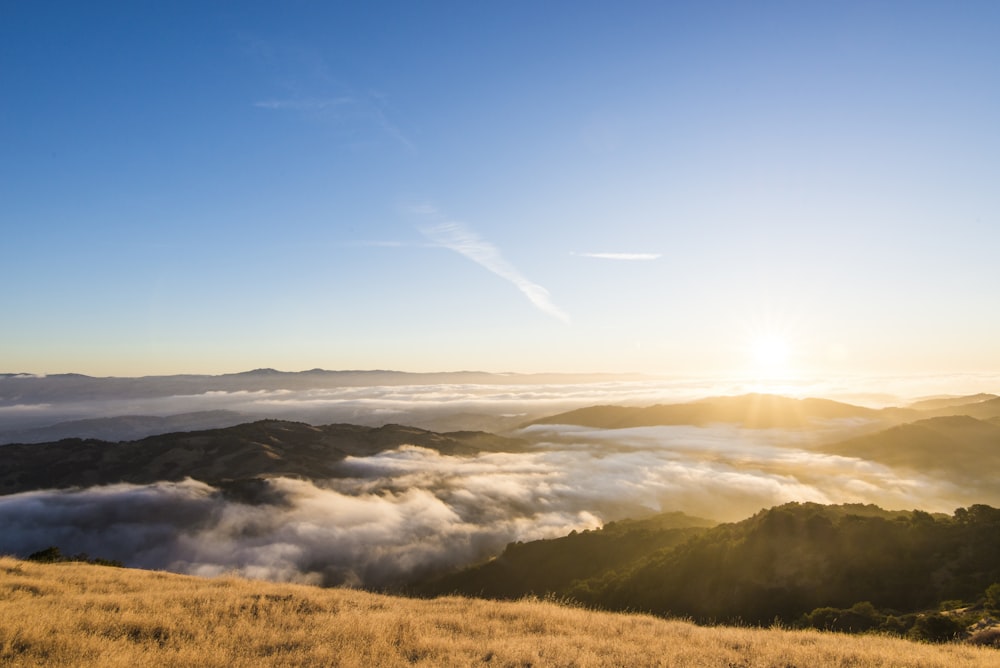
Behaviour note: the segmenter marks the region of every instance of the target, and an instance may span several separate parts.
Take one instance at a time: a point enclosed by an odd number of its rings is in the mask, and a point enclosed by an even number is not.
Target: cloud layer
[[[349,477],[318,482],[283,479],[267,480],[238,495],[194,481],[137,486],[123,485],[59,492],[34,492],[0,497],[0,551],[22,555],[50,546],[123,561],[128,565],[204,575],[235,572],[252,577],[330,585],[385,587],[489,558],[511,541],[554,537],[616,519],[675,510],[726,521],[741,519],[764,507],[792,501],[877,503],[886,507],[946,511],[975,502],[997,503],[951,483],[896,471],[864,460],[811,453],[801,433],[729,428],[663,427],[604,431],[552,426],[527,429],[523,435],[537,442],[530,452],[454,457],[410,445],[368,458],[350,458],[343,463]]]

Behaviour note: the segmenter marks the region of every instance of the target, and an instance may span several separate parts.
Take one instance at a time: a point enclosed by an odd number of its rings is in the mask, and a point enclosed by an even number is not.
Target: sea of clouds
[[[888,508],[915,508],[949,512],[958,506],[987,501],[955,484],[857,459],[818,453],[811,446],[836,432],[857,430],[857,423],[829,423],[824,431],[745,430],[730,426],[696,427],[654,427],[608,430],[552,425],[529,427],[517,433],[535,444],[527,452],[450,456],[413,445],[343,462],[347,477],[320,481],[272,479],[251,503],[197,481],[99,487],[64,491],[38,491],[0,497],[0,551],[23,556],[54,544],[64,551],[120,560],[130,566],[202,575],[236,573],[250,577],[321,584],[389,588],[496,556],[508,542],[563,536],[573,530],[593,529],[610,520],[676,510],[721,521],[736,521],[767,507],[791,501],[875,503]]]

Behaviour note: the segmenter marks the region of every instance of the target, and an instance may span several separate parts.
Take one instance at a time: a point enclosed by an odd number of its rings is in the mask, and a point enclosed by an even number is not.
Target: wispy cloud
[[[391,136],[412,152],[416,152],[416,147],[397,125],[390,120],[387,111],[389,106],[387,96],[373,90],[368,90],[368,97],[370,104],[370,113],[373,119],[382,129],[386,133]]]
[[[570,317],[551,301],[550,294],[544,287],[531,281],[521,274],[519,270],[508,262],[494,245],[484,240],[460,223],[453,221],[446,221],[421,228],[421,232],[430,240],[436,244],[457,252],[495,274],[515,285],[538,310],[569,324]],[[428,216],[440,217],[435,207],[423,205],[410,209],[417,213]]]
[[[581,252],[583,253],[571,252],[572,255],[583,257],[623,261],[649,261],[659,259],[663,255],[659,253],[634,253],[612,252]]]
[[[339,122],[361,122],[375,126],[380,131],[399,143],[411,152],[416,152],[416,147],[396,124],[391,121],[387,112],[385,96],[369,90],[367,94],[332,97],[297,97],[261,100],[253,103],[253,107],[277,111],[308,113],[316,115],[329,114]]]
[[[355,103],[355,99],[348,97],[339,97],[335,98],[309,98],[275,99],[259,101],[252,105],[259,108],[277,110],[300,111],[316,111],[338,107]]]

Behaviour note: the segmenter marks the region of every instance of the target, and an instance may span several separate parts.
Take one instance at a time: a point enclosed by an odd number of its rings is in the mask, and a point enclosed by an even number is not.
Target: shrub
[[[951,617],[937,613],[931,613],[917,618],[908,635],[913,639],[931,642],[946,642],[956,639],[965,633],[965,629],[959,621]]]

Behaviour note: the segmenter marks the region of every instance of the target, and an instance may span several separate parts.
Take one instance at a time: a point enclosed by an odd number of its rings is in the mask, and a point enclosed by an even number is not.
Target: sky
[[[685,375],[930,374],[1000,372],[1000,78],[1000,4],[993,2],[221,2],[41,2],[0,4],[0,239],[4,269],[0,298],[0,371],[130,376],[169,373],[225,373],[255,368],[625,372]]]

